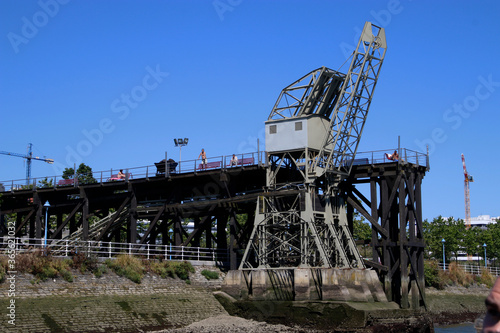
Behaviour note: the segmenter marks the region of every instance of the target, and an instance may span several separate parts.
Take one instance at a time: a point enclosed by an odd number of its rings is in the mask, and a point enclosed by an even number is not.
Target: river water
[[[468,323],[464,324],[457,325],[443,326],[436,326],[434,327],[435,333],[477,333],[473,323]]]

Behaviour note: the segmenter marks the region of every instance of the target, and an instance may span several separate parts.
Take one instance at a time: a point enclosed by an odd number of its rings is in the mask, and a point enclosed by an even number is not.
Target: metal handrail
[[[462,264],[457,264],[458,267],[462,269],[465,273],[476,275],[478,275],[482,274],[482,271],[486,269],[489,273],[496,276],[500,276],[500,268],[498,267],[489,267],[491,266],[486,267],[478,265]],[[449,263],[441,263],[438,265],[440,270],[448,270],[450,265]]]
[[[207,170],[226,169],[231,168],[230,162],[232,154],[207,158],[207,164],[213,166],[205,169],[201,168],[201,159],[178,161],[174,172],[166,172],[162,174],[166,177],[176,174],[194,173]],[[1,181],[0,182],[4,187],[4,191],[22,190],[36,188],[63,186],[78,186],[78,181],[68,185],[58,185],[58,182],[63,179],[62,175],[32,178],[32,182],[27,188],[26,179],[9,180]],[[366,160],[366,164],[393,163],[394,161],[388,160],[385,154],[392,154],[397,148],[364,152],[357,152],[355,161],[362,161]],[[123,181],[125,182],[131,179],[145,179],[158,176],[156,165],[147,165],[143,166],[123,169],[127,177]],[[399,148],[400,159],[397,163],[411,163],[420,166],[428,166],[428,154],[422,153],[404,148]],[[264,157],[268,154],[264,151],[236,154],[240,163],[236,167],[243,167],[251,165],[259,165],[268,159]],[[93,177],[100,184],[112,181],[122,181],[122,180],[111,180],[112,176],[118,173],[119,168],[102,171],[91,172]],[[45,180],[52,186],[45,186],[36,183]],[[213,167],[214,163],[218,167]]]
[[[112,176],[117,174],[120,168],[92,172],[92,177],[99,183],[126,181],[133,179],[145,179],[158,176],[156,165],[147,165],[143,166],[130,168],[121,168],[127,176],[124,180],[111,180]],[[62,175],[56,176],[48,176],[31,178],[31,184],[27,186],[26,179],[8,180],[0,181],[4,188],[3,191],[23,190],[37,188],[49,188],[63,186],[78,186],[78,176],[73,183],[65,185],[58,185],[59,181],[63,179]],[[201,159],[193,159],[195,160],[178,161],[175,172],[171,173],[165,172],[164,176],[167,177],[176,174],[206,171],[200,167]],[[234,167],[243,167],[253,165],[258,165],[265,153],[264,151],[237,154],[239,161],[245,161],[247,164],[240,164]],[[229,162],[233,154],[207,158],[207,163],[215,162],[219,162],[220,168],[208,168],[207,170],[223,169],[230,168]],[[37,183],[46,180],[50,186],[42,185]]]
[[[356,155],[356,160],[360,160],[367,159],[368,164],[393,163],[395,161],[389,160],[386,156],[386,154],[391,154],[395,151],[398,151],[397,147],[392,149],[378,150],[374,151],[362,152],[358,152]],[[419,152],[404,148],[400,148],[400,153],[398,153],[400,156],[399,163],[410,163],[414,164],[418,166],[426,166],[427,154]]]
[[[156,259],[190,261],[207,261],[221,263],[229,263],[229,250],[225,249],[219,249],[196,247],[179,246],[155,244],[142,244],[94,241],[73,240],[69,239],[61,241],[56,243],[44,245],[44,238],[9,238],[8,243],[5,236],[0,244],[0,254],[12,253],[12,247],[8,247],[15,241],[15,250],[16,254],[27,253],[39,250],[47,250],[52,256],[61,257],[69,257],[80,252],[84,252],[88,256],[95,256],[99,258],[112,258],[116,256],[125,254],[143,257],[145,259]]]

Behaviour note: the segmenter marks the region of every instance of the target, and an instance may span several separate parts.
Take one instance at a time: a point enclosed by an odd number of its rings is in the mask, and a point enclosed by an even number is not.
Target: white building
[[[489,224],[496,223],[497,220],[500,219],[500,217],[492,217],[489,215],[480,215],[477,217],[471,217],[471,227],[476,227],[487,228]]]

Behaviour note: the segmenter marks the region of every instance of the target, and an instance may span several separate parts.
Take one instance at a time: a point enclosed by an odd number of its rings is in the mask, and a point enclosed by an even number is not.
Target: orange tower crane
[[[464,183],[465,205],[465,220],[466,228],[469,229],[471,225],[470,208],[470,200],[469,183],[474,181],[472,176],[467,172],[465,161],[464,154],[462,154],[462,160],[464,172],[464,178],[465,176]]]

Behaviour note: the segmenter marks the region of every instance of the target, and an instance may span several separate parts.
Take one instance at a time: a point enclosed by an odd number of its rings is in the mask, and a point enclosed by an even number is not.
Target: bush
[[[106,259],[105,264],[117,274],[121,276],[125,277],[136,283],[140,283],[142,279],[145,268],[141,260],[135,257],[127,255],[120,255],[114,260]]]
[[[184,262],[166,261],[158,262],[148,262],[145,264],[149,265],[149,270],[156,274],[160,275],[163,279],[168,277],[173,278],[178,277],[183,280],[189,279],[189,273],[193,273],[195,271],[192,265],[188,262]]]
[[[219,278],[219,274],[220,273],[208,270],[206,270],[206,269],[202,271],[201,274],[206,277],[207,280],[215,279],[214,280]]]
[[[68,282],[73,282],[73,276],[70,271],[66,270],[67,269],[62,269],[60,272],[61,275],[64,280]]]
[[[99,265],[96,270],[93,271],[94,276],[97,278],[103,277],[101,276],[106,273],[107,273],[107,267],[103,265]]]
[[[0,283],[1,283],[5,280],[6,276],[6,272],[8,271],[8,264],[7,257],[3,256],[1,257],[0,258]]]
[[[461,286],[468,287],[474,283],[474,275],[466,273],[456,262],[451,262],[446,271],[439,271],[439,275],[438,273],[441,289],[448,285],[457,285]]]
[[[488,288],[492,288],[496,280],[496,276],[493,276],[486,268],[482,268],[481,273],[482,274],[478,276],[478,283],[486,285]]]
[[[425,283],[426,287],[434,287],[440,289],[441,289],[439,275],[439,265],[437,261],[433,260],[431,261],[425,261],[424,264],[424,269]]]
[[[194,269],[192,265],[188,262],[171,262],[171,266],[172,266],[174,270],[176,275],[181,279],[184,280],[188,280],[189,278],[189,272],[194,273]]]

